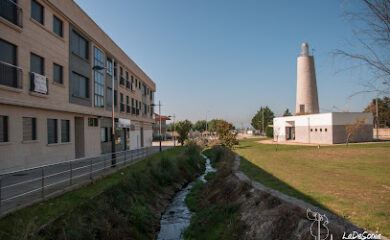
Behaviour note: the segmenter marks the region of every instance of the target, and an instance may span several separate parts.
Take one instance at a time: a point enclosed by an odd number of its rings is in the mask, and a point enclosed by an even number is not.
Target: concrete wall
[[[379,134],[379,138],[390,138],[390,128],[379,128],[378,132]],[[376,130],[374,127],[373,132],[373,136],[376,137]]]

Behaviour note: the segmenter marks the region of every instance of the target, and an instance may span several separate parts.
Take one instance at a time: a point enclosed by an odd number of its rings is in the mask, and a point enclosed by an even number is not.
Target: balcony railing
[[[45,79],[46,89],[46,93],[42,87],[39,87],[35,85],[34,73],[32,72],[30,72],[30,91],[33,92],[40,93],[38,94],[48,95],[48,80],[47,76]]]
[[[10,87],[22,89],[22,69],[16,66],[0,61],[0,84],[3,85]]]
[[[22,28],[23,27],[22,20],[23,19],[22,14],[22,8],[13,1],[11,0],[0,0],[0,16],[12,23]]]

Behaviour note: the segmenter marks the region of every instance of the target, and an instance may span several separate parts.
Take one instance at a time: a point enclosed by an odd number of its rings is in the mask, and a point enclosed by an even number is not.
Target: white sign
[[[40,93],[47,94],[47,85],[46,76],[41,75],[36,73],[33,73],[34,87],[34,91]]]
[[[118,123],[118,127],[121,128],[130,128],[131,124],[131,120],[129,119],[127,119],[119,118]]]

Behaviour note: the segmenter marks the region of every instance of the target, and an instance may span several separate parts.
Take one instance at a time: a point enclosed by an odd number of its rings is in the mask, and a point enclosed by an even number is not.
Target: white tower
[[[319,108],[317,88],[314,61],[314,57],[309,55],[309,47],[307,43],[302,43],[301,48],[301,55],[297,59],[297,80],[296,103],[296,114],[308,114],[319,113]]]

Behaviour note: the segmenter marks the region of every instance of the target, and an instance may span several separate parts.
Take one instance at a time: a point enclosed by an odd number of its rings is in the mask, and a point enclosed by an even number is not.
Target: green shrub
[[[272,127],[268,125],[265,130],[265,133],[267,137],[272,138],[273,138],[273,127]]]

